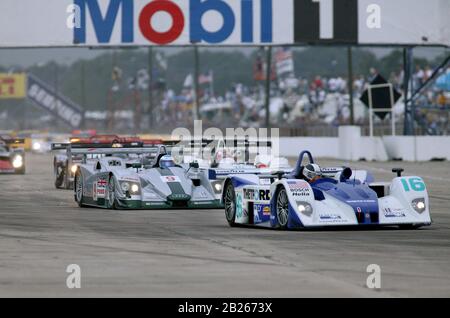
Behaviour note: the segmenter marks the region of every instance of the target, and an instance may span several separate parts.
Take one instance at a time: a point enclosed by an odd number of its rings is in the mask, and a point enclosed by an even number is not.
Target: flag
[[[294,71],[294,64],[292,51],[291,49],[286,47],[287,48],[282,48],[278,49],[275,55],[275,60],[277,75],[280,76],[287,74],[293,73]]]
[[[205,74],[201,74],[198,79],[198,82],[200,85],[205,84],[209,84],[213,82],[213,74],[211,70],[209,73]]]
[[[185,88],[189,88],[193,87],[193,78],[192,74],[188,74],[184,82],[183,87]]]

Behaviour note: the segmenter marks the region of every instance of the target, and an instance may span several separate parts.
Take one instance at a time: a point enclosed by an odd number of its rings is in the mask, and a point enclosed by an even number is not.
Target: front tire
[[[108,188],[107,186],[108,192],[107,190],[106,206],[107,208],[112,210],[116,209],[116,193],[115,191],[116,181],[114,176],[110,176],[108,183]]]
[[[232,227],[236,226],[235,219],[236,221],[236,199],[235,190],[233,184],[230,182],[228,182],[225,189],[224,196],[225,215],[227,220],[228,224]]]
[[[289,213],[289,202],[287,193],[285,188],[280,188],[277,192],[276,199],[275,197],[276,207],[276,213],[277,221],[279,229],[285,230],[288,229]]]
[[[85,207],[85,206],[83,203],[84,183],[84,181],[80,171],[78,170],[76,173],[75,177],[74,188],[75,196],[75,200],[80,208]]]

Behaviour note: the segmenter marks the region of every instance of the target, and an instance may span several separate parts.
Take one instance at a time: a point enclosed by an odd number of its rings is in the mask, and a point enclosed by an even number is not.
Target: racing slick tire
[[[64,177],[63,175],[64,185],[64,189],[68,189],[67,190],[71,189],[70,174],[71,173],[69,167],[68,162],[66,162],[66,164],[63,171],[64,171]]]
[[[60,171],[60,168],[55,162],[54,167],[54,172],[55,180],[54,184],[56,189],[60,189],[63,187],[64,179],[64,171],[62,168]]]
[[[235,189],[232,183],[233,182],[227,182],[224,193],[224,197],[223,200],[225,208],[225,215],[228,223],[231,227],[235,227],[236,225],[235,221],[236,219],[236,198]]]
[[[115,177],[111,175],[109,178],[107,188],[107,193],[106,197],[105,202],[107,208],[113,210],[117,209],[116,198],[116,194],[115,189],[116,185],[116,181]]]
[[[289,201],[286,189],[283,187],[281,187],[277,190],[275,198],[275,202],[276,212],[275,210],[278,225],[277,228],[281,230],[285,230],[288,229],[289,213]]]
[[[85,207],[85,206],[83,203],[84,182],[84,181],[80,171],[78,170],[76,173],[75,177],[74,186],[74,192],[75,200],[80,208]]]

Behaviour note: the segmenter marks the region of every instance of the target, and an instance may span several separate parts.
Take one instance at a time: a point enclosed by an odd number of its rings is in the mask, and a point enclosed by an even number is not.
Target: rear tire
[[[55,182],[55,186],[57,189],[61,189],[63,185],[64,179],[64,171],[65,170],[61,169],[55,162],[54,167]]]
[[[286,190],[284,187],[278,190],[275,198],[276,210],[275,212],[276,214],[278,226],[279,229],[284,230],[288,229],[289,215],[289,202]]]
[[[75,200],[80,208],[85,207],[85,206],[83,203],[84,183],[84,181],[80,171],[78,170],[76,173],[75,177],[74,188]]]
[[[236,221],[236,196],[234,187],[232,183],[228,182],[225,189],[224,194],[224,198],[225,214],[228,224],[232,227],[236,226],[235,219]]]

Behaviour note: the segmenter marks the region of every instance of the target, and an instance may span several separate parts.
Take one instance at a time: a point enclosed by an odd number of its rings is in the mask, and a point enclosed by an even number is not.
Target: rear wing
[[[287,174],[292,172],[292,169],[283,169],[280,171],[273,171],[269,169],[261,169],[254,167],[242,167],[244,168],[221,169],[208,169],[208,178],[211,180],[219,180],[224,179],[232,175],[237,175],[250,174],[257,175],[261,178],[272,178],[277,177],[278,174],[282,173]]]
[[[9,139],[1,139],[5,144],[9,146],[12,145],[18,145],[23,144],[25,143],[25,139],[23,138],[13,138]]]
[[[52,143],[51,146],[52,151],[61,150],[66,150],[71,149],[72,151],[76,149],[108,149],[131,148],[140,148],[144,147],[144,142],[128,142],[126,143],[70,143]]]
[[[248,138],[244,139],[237,138],[233,139],[196,139],[183,141],[179,141],[173,145],[180,145],[187,147],[195,147],[195,146],[204,148],[216,142],[222,142],[225,146],[230,147],[272,147],[272,142],[268,140],[264,141],[249,140]]]

